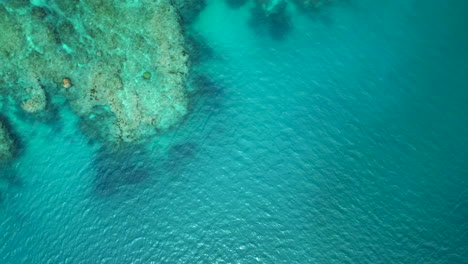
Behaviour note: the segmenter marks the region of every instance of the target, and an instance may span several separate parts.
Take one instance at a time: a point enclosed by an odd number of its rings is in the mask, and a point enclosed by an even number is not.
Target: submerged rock
[[[26,94],[27,92],[29,98],[22,102],[21,107],[23,110],[27,112],[32,114],[40,112],[45,110],[46,109],[47,101],[46,94],[44,88],[38,84],[36,85],[26,88]]]
[[[73,86],[70,79],[68,78],[63,78],[62,81],[62,88],[68,89],[69,88]]]
[[[12,136],[8,130],[6,125],[1,121],[0,122],[0,165],[1,165],[12,160],[15,154],[15,150],[16,150],[14,141]]]
[[[272,38],[277,40],[281,40],[285,38],[292,28],[291,17],[288,11],[289,2],[285,0],[271,0],[263,1],[257,0],[256,4],[252,7],[251,12],[251,17],[248,24],[260,34],[268,33]]]

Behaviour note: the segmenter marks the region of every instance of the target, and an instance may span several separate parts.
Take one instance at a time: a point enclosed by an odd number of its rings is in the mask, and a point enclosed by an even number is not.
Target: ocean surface
[[[337,0],[316,10],[299,10],[288,4],[288,15],[275,22],[254,14],[251,3],[237,7],[232,1],[212,0],[187,31],[201,42],[199,60],[194,69],[201,89],[192,99],[191,112],[183,123],[140,148],[117,155],[107,153],[96,143],[92,143],[78,130],[78,119],[67,107],[60,110],[60,120],[52,125],[19,118],[13,113],[5,113],[21,137],[22,153],[14,164],[2,171],[12,184],[0,203],[0,263],[271,263],[468,263],[468,1],[460,0]],[[169,146],[167,151],[157,151],[160,145]]]

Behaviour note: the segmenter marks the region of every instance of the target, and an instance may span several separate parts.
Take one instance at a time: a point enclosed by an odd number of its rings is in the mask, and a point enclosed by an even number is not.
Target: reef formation
[[[186,34],[184,25],[194,22],[199,13],[206,5],[206,0],[140,0],[136,1],[98,0],[17,0],[0,2],[0,103],[7,102],[30,118],[46,122],[57,118],[56,109],[66,104],[80,119],[80,128],[87,135],[115,149],[139,143],[180,123],[188,113],[189,103],[188,91],[190,82],[191,60],[189,56],[197,46],[190,34]],[[252,23],[266,26],[272,35],[281,38],[291,27],[289,7],[293,6],[303,10],[314,10],[334,0],[225,0],[232,8],[251,3],[252,18],[264,20],[265,23]]]
[[[274,39],[283,40],[293,27],[292,18],[292,10],[297,10],[311,18],[327,21],[321,13],[322,9],[334,2],[344,1],[342,0],[225,0],[226,4],[232,8],[239,8],[245,5],[249,5],[251,16],[249,23],[250,27],[256,31],[256,34],[265,34],[269,35]]]
[[[9,98],[28,115],[35,117],[47,116],[54,104],[50,98],[61,97],[75,114],[81,118],[81,129],[88,135],[116,148],[129,144],[136,144],[181,122],[188,111],[188,98],[186,94],[186,86],[190,65],[180,14],[190,17],[193,5],[186,6],[169,0],[147,0],[123,2],[94,0],[71,1],[51,0],[21,0],[3,2],[0,6],[0,70],[0,97]],[[202,8],[203,0],[194,7]]]
[[[184,39],[176,10],[168,1],[160,1],[157,5],[135,8],[129,12],[126,7],[121,10],[113,6],[102,15],[98,16],[88,15],[91,19],[86,26],[88,31],[96,35],[90,41],[77,39],[70,41],[67,46],[74,50],[88,46],[90,50],[94,50],[97,54],[85,58],[85,66],[68,72],[66,76],[73,80],[73,86],[62,89],[62,94],[69,100],[72,110],[84,120],[85,131],[94,131],[98,137],[114,144],[137,142],[159,131],[165,130],[182,120],[187,111],[188,102],[185,93],[185,83],[189,68],[189,60],[184,44]],[[112,18],[117,15],[121,17],[122,23],[115,25]],[[153,78],[148,78],[148,73],[152,73]],[[136,24],[140,27],[131,26]]]
[[[6,125],[1,121],[0,122],[0,165],[8,162],[12,160],[14,156],[16,149],[13,138],[9,131],[8,130]]]

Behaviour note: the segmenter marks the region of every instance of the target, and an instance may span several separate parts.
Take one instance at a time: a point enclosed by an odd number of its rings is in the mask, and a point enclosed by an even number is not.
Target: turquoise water
[[[189,29],[211,50],[195,68],[202,89],[194,96],[190,114],[182,125],[164,134],[147,146],[118,155],[108,154],[77,130],[78,118],[66,108],[60,110],[61,119],[53,125],[18,118],[12,113],[6,113],[22,139],[23,151],[11,168],[4,170],[13,183],[1,203],[0,263],[468,263],[467,219],[468,215],[468,71],[467,2],[460,0],[438,1],[380,1],[362,0],[336,1],[311,15],[291,9],[290,27],[276,33],[264,20],[251,19],[249,4],[233,10],[222,1],[212,0]],[[157,151],[161,145],[170,145],[168,152]]]

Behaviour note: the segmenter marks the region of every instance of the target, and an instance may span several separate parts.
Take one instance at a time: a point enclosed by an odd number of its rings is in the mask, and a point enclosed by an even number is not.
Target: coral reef
[[[109,143],[119,145],[123,143],[129,143],[138,142],[158,131],[162,131],[181,121],[187,111],[188,102],[185,93],[186,76],[189,70],[189,63],[178,15],[175,8],[167,1],[160,1],[149,10],[149,6],[143,6],[139,9],[131,12],[114,7],[99,16],[93,16],[86,31],[102,31],[93,38],[99,48],[112,47],[100,50],[96,57],[88,59],[86,66],[69,74],[74,81],[73,87],[67,89],[62,92],[69,100],[72,110],[83,118],[88,131],[94,127],[102,132],[94,133]],[[122,14],[122,20],[129,20],[121,25],[108,24],[114,14]],[[155,74],[154,78],[140,79],[146,68]],[[136,30],[127,26],[132,23],[137,23],[143,25]],[[101,11],[102,6],[96,6],[96,11]],[[114,32],[106,35],[106,31]],[[135,16],[140,18],[135,22]],[[130,14],[124,15],[125,11]]]
[[[206,0],[189,0],[191,1],[183,0],[172,0],[171,2],[173,5],[178,11],[178,12],[185,23],[190,23],[194,22],[198,15],[206,6]]]
[[[29,96],[30,97],[21,103],[21,108],[27,112],[32,114],[40,112],[45,110],[46,108],[47,102],[46,93],[44,89],[40,84],[36,84],[36,85],[26,88],[26,92]]]
[[[187,84],[191,66],[188,53],[206,46],[189,39],[188,46],[185,37],[190,35],[182,25],[192,23],[206,5],[206,0],[150,0],[128,1],[80,0],[63,1],[59,0],[19,0],[0,2],[0,80],[0,98],[7,98],[6,102],[14,101],[16,106],[30,117],[43,121],[51,119],[53,110],[66,101],[73,112],[81,118],[80,127],[87,135],[115,147],[142,142],[155,134],[166,131],[183,120],[188,111]],[[292,28],[290,14],[291,6],[304,10],[316,10],[334,0],[224,0],[232,7],[239,7],[245,4],[250,4],[252,14],[251,25],[261,33],[266,33],[277,39],[282,39]],[[195,55],[195,62],[204,59]]]
[[[190,66],[180,19],[180,14],[193,18],[204,7],[204,1],[195,1],[190,4],[180,1],[161,0],[157,1],[146,0],[115,4],[111,1],[84,0],[80,1],[51,1],[23,1],[0,4],[0,30],[3,34],[0,38],[0,64],[6,65],[0,69],[0,95],[12,97],[25,112],[32,114],[41,113],[49,108],[48,96],[65,96],[72,111],[81,117],[83,130],[87,134],[113,146],[137,143],[182,121],[187,112],[188,102],[186,94],[186,81]],[[115,23],[115,17],[119,17],[119,23]]]

